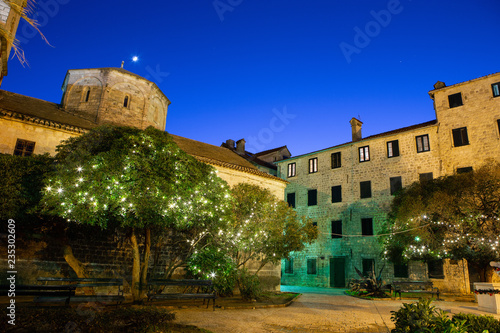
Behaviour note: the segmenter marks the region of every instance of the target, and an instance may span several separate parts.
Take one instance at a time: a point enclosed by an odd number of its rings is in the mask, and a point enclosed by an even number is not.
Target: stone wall
[[[63,107],[69,111],[74,112],[98,124],[113,124],[123,126],[130,126],[144,129],[151,126],[161,130],[165,129],[168,106],[170,102],[167,98],[155,84],[137,75],[119,68],[102,68],[98,69],[90,69],[68,70],[63,86],[64,94],[62,100]],[[90,93],[87,99],[87,92],[90,88]]]
[[[280,174],[290,181],[285,193],[295,193],[297,214],[307,216],[317,223],[320,233],[317,241],[306,249],[303,253],[294,253],[295,262],[300,271],[307,258],[317,258],[318,268],[316,277],[298,272],[292,276],[284,275],[282,282],[286,284],[300,283],[308,285],[329,286],[330,280],[329,258],[337,257],[345,258],[346,268],[346,280],[359,278],[354,268],[362,269],[363,259],[374,259],[376,271],[382,267],[380,244],[375,236],[362,236],[361,218],[373,218],[373,231],[375,235],[381,231],[392,200],[390,189],[390,177],[401,177],[402,187],[407,186],[419,179],[419,174],[432,172],[434,177],[442,176],[437,139],[437,125],[430,125],[416,129],[354,142],[287,160],[279,163]],[[416,153],[416,136],[429,135],[430,151]],[[399,140],[400,156],[387,158],[387,141]],[[371,198],[360,199],[360,182],[371,181]],[[332,221],[342,220],[342,238],[332,238]],[[341,186],[342,202],[332,203],[332,186]],[[359,162],[359,148],[369,146],[370,160],[365,162]],[[331,154],[341,152],[341,168],[331,168]],[[308,206],[308,192],[312,189],[317,189],[317,205]],[[287,165],[296,162],[296,177],[286,178]],[[318,172],[309,174],[309,160],[313,158],[318,158]],[[389,268],[385,267],[386,274],[389,278]]]
[[[49,126],[44,126],[37,124],[33,124],[25,122],[2,118],[0,118],[0,128],[3,128],[0,132],[0,153],[9,154],[13,154],[17,139],[21,139],[35,142],[34,154],[41,154],[48,153],[54,156],[55,152],[55,147],[61,143],[62,141],[81,134]]]

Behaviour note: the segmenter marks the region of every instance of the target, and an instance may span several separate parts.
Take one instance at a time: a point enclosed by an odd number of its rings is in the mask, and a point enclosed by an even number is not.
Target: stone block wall
[[[135,74],[119,68],[102,68],[98,69],[90,69],[68,70],[63,86],[64,94],[62,100],[63,107],[69,111],[74,112],[98,124],[113,124],[123,126],[130,126],[144,129],[151,126],[161,130],[165,130],[167,112],[170,101],[155,84]],[[86,95],[89,88],[90,93],[88,101]]]

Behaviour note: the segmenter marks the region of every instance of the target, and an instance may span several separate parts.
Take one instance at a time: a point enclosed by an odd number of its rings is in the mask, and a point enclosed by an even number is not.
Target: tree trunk
[[[485,269],[485,281],[491,283],[493,279],[494,269],[489,264]]]
[[[145,239],[145,244],[143,261],[141,267],[140,288],[139,292],[140,294],[141,299],[142,297],[144,292],[147,284],[147,276],[149,264],[150,255],[151,251],[151,232],[150,228],[146,228]]]
[[[89,278],[89,275],[87,271],[83,265],[74,255],[72,251],[72,247],[67,244],[63,244],[63,255],[65,260],[68,264],[73,270],[76,274],[78,278]],[[84,294],[87,295],[94,295],[95,293],[93,289],[94,288],[83,288]]]
[[[131,236],[130,234],[130,239],[132,247],[133,256],[132,275],[132,281],[131,290],[134,304],[141,303],[140,282],[140,264],[141,266],[139,248],[136,235],[135,233],[135,229],[132,229]]]

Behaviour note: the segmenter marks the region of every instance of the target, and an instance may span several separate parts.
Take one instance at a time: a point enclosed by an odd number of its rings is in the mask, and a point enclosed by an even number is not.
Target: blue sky
[[[38,9],[38,21],[51,46],[47,45],[22,22],[17,32],[30,66],[23,68],[15,58],[9,62],[9,75],[3,80],[2,89],[54,102],[60,102],[62,93],[60,89],[67,69],[80,68],[119,67],[123,59],[126,69],[154,81],[172,102],[167,115],[167,132],[217,145],[228,139],[246,139],[248,150],[254,152],[286,145],[295,156],[350,141],[350,118],[359,116],[363,124],[363,137],[435,119],[432,102],[427,93],[438,79],[450,85],[500,71],[499,61],[500,2],[496,0],[473,1],[455,0],[434,1],[412,0],[369,1],[327,0],[310,1],[210,0],[155,1],[143,7],[138,1],[94,0],[41,0]],[[131,59],[136,55],[140,58],[135,64]]]

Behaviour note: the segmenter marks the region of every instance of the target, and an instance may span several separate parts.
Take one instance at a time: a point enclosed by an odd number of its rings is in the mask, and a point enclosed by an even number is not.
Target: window
[[[84,102],[88,102],[89,101],[90,93],[90,89],[91,88],[87,87],[85,89],[84,87],[82,99]]]
[[[365,236],[372,236],[373,234],[373,219],[371,218],[363,218],[361,219],[362,229],[362,235]]]
[[[472,172],[473,170],[474,169],[471,166],[467,167],[457,168],[457,173],[459,174],[463,173]]]
[[[370,198],[371,196],[371,181],[362,181],[364,182],[360,182],[360,197],[361,199],[366,198]]]
[[[33,154],[35,146],[35,142],[19,139],[17,139],[16,144],[13,155],[20,156],[29,156]]]
[[[429,139],[428,135],[427,134],[425,135],[418,136],[416,137],[417,153],[425,152],[430,150]]]
[[[375,266],[375,264],[374,259],[362,259],[363,273],[364,276],[367,277],[371,274],[374,274]]]
[[[313,190],[308,190],[308,206],[312,206],[317,205],[317,190],[315,189]]]
[[[336,168],[340,168],[341,166],[341,152],[331,153],[331,167],[332,169]]]
[[[387,142],[387,154],[388,158],[395,157],[399,156],[399,147],[398,140],[395,140]]]
[[[500,95],[500,82],[498,82],[493,84],[492,83],[492,87],[493,97],[499,97]]]
[[[342,202],[342,189],[341,185],[337,185],[339,186],[334,186],[331,188],[332,194],[332,203],[341,202]]]
[[[404,263],[394,263],[394,277],[401,278],[407,278],[409,277],[408,270],[408,265]]]
[[[419,174],[419,178],[420,182],[424,182],[428,181],[433,180],[433,173],[431,172],[427,173],[423,173]]]
[[[318,170],[318,159],[316,158],[311,158],[313,159],[309,159],[309,173],[316,173]]]
[[[448,96],[449,103],[449,107],[452,108],[454,108],[463,105],[461,93],[457,93]]]
[[[310,275],[316,275],[317,273],[316,274],[317,259],[315,258],[310,258],[312,259],[307,259],[307,274]]]
[[[332,231],[331,232],[331,238],[333,239],[342,238],[342,220],[338,220],[336,221],[332,221],[331,224]]]
[[[427,262],[428,268],[428,277],[431,278],[442,279],[444,278],[443,261],[441,260],[431,260]]]
[[[127,94],[124,99],[123,106],[123,107],[128,108],[130,103],[130,98]]]
[[[359,162],[365,162],[370,160],[369,147],[370,146],[359,147]]]
[[[402,181],[401,176],[397,176],[399,177],[391,177],[390,180],[390,187],[391,195],[393,195],[397,192],[402,189]]]
[[[453,129],[452,132],[454,144],[455,148],[456,147],[467,145],[469,144],[467,132],[467,128],[466,127],[462,127],[462,128]]]
[[[292,177],[296,176],[296,163],[289,163],[288,166],[288,177]]]
[[[292,274],[293,272],[293,258],[288,258],[290,259],[285,259],[285,273],[288,274]]]
[[[295,194],[296,193],[287,193],[287,203],[288,203],[290,207],[295,208],[296,206],[295,199],[296,201]]]

